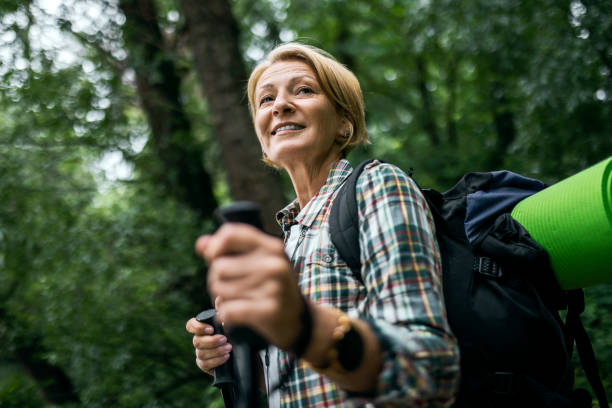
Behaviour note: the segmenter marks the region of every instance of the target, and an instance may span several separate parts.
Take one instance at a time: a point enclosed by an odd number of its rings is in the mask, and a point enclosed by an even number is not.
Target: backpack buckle
[[[473,269],[474,271],[490,277],[501,278],[503,274],[501,268],[494,260],[490,258],[477,256],[478,257],[474,257]]]

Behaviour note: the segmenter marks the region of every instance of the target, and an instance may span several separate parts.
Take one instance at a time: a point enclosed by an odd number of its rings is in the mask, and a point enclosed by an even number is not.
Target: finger
[[[223,256],[216,259],[211,263],[208,269],[208,276],[209,282],[216,280],[232,280],[248,278],[257,274],[253,272],[256,268],[252,265],[253,258],[247,255],[238,255],[236,256]]]
[[[278,310],[278,304],[275,300],[266,298],[262,299],[254,297],[250,299],[241,298],[233,300],[224,299],[222,306],[218,312],[219,316],[224,322],[226,331],[234,327],[250,327],[256,331],[266,330],[263,328],[273,326],[272,322]]]
[[[198,255],[203,256],[203,253],[207,245],[211,238],[211,236],[209,235],[203,235],[199,237],[198,237],[195,243],[195,251]]]
[[[190,333],[198,335],[203,335],[207,334],[209,335],[213,334],[214,330],[212,326],[198,321],[194,318],[192,318],[187,321],[186,326],[186,330]]]
[[[292,343],[301,326],[301,322],[299,316],[302,312],[303,307],[297,299],[295,302],[280,303],[278,299],[270,298],[259,299],[255,298],[251,299],[224,300],[222,307],[219,311],[220,316],[226,324],[225,329],[227,331],[234,327],[249,327],[265,339],[268,343],[276,345],[282,348],[286,347]]]
[[[220,357],[212,359],[206,360],[201,360],[198,358],[196,358],[196,363],[199,368],[210,375],[213,375],[213,369],[217,367],[226,362],[229,358],[229,353]]]
[[[208,288],[211,293],[224,299],[218,302],[217,311],[223,309],[223,302],[241,299],[255,301],[262,301],[268,298],[278,299],[282,297],[283,288],[287,286],[280,280],[271,278],[267,275],[259,273],[259,271],[254,271],[251,276],[247,275],[239,279],[223,279],[215,278],[212,273],[208,284]],[[223,322],[223,316],[220,316]]]
[[[195,351],[197,358],[203,361],[219,358],[228,353],[233,349],[232,344],[227,343],[222,346],[217,347],[212,349],[201,349],[197,348]]]
[[[227,338],[221,334],[216,335],[212,336],[207,335],[203,336],[193,336],[192,342],[194,347],[200,349],[213,349],[218,347],[223,346],[228,342]]]
[[[282,247],[282,242],[277,238],[271,237],[254,227],[247,224],[235,223],[224,224],[209,240],[203,242],[206,244],[202,246],[202,253],[209,261],[220,256],[252,251],[260,247],[277,250]]]
[[[208,279],[207,286],[210,292],[218,296],[232,295],[241,296],[243,291],[249,290],[270,281],[275,281],[283,285],[294,285],[295,277],[292,272],[292,268],[285,254],[262,254],[257,251],[243,255],[233,256],[225,256],[218,258],[211,263],[208,272]],[[236,286],[229,288],[229,292],[222,292],[218,290],[217,285],[221,283],[225,283]]]
[[[216,281],[224,281],[228,283],[236,282],[242,286],[238,289],[259,285],[270,279],[286,281],[291,278],[283,275],[291,274],[291,266],[285,256],[271,255],[259,255],[256,251],[245,255],[233,256],[226,256],[218,258],[210,265],[208,272],[208,284],[209,290]]]

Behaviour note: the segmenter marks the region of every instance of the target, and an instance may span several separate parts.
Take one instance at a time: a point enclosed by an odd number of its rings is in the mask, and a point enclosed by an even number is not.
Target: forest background
[[[210,215],[217,206],[239,198],[261,202],[269,231],[274,229],[273,213],[293,197],[286,176],[264,168],[247,110],[245,87],[250,68],[276,44],[296,39],[328,50],[357,74],[364,91],[369,132],[374,144],[349,156],[353,163],[372,155],[414,170],[419,184],[446,190],[465,172],[505,168],[554,183],[612,154],[612,3],[608,0],[129,0],[0,0],[0,374],[0,406],[5,407],[221,407],[221,401],[208,376],[196,369],[191,337],[183,328],[186,320],[210,304],[205,288],[206,267],[193,253],[194,238],[215,228]],[[593,342],[608,395],[612,396],[612,286],[604,285],[586,289],[587,304],[583,319]],[[578,385],[586,383],[580,368],[575,371]]]

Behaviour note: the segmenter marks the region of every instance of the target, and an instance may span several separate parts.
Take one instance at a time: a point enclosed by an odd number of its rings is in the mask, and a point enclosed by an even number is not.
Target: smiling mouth
[[[285,125],[278,128],[271,132],[272,135],[275,135],[280,132],[285,131],[292,131],[304,129],[306,127],[299,125],[292,124],[290,125]]]

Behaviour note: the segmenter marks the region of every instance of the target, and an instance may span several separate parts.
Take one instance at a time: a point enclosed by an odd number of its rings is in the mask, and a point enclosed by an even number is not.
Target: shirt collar
[[[278,212],[276,216],[277,221],[285,233],[291,226],[297,223],[310,227],[323,206],[334,192],[340,187],[353,170],[349,160],[342,159],[332,165],[326,181],[317,194],[315,194],[302,210],[297,199]]]

